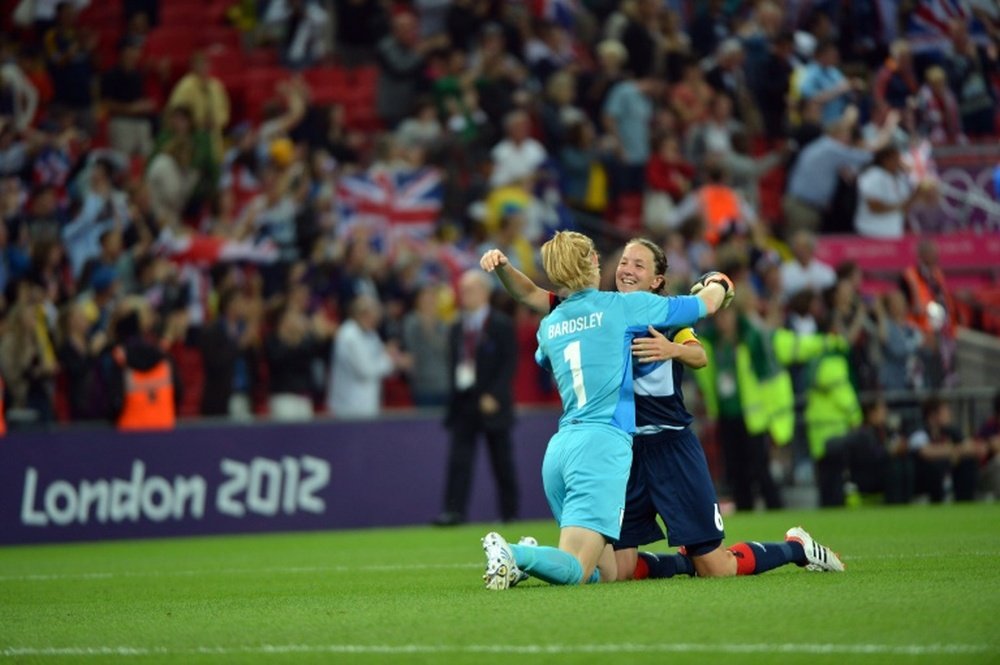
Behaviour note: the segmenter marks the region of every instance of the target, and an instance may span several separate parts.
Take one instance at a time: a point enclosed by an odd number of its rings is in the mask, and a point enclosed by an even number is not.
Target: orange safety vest
[[[713,246],[717,244],[726,228],[739,222],[741,213],[739,199],[736,193],[730,188],[724,185],[710,184],[701,187],[698,193],[701,205],[702,214],[706,225],[705,232],[706,240]]]
[[[170,365],[165,358],[148,370],[138,370],[128,367],[125,363],[125,353],[123,347],[117,347],[114,351],[115,360],[122,369],[124,376],[124,405],[117,422],[118,428],[125,431],[173,429],[176,420],[173,379]]]
[[[916,298],[915,308],[911,311],[910,320],[924,332],[929,333],[933,331],[927,313],[927,305],[936,300],[934,293],[921,274],[917,266],[910,266],[904,271],[903,276],[911,292],[912,296]],[[943,294],[944,302],[939,303],[945,308],[948,319],[940,332],[950,337],[954,332],[955,305],[949,293],[944,289]],[[945,284],[943,272],[938,268],[934,268],[932,272],[935,280],[941,285]]]

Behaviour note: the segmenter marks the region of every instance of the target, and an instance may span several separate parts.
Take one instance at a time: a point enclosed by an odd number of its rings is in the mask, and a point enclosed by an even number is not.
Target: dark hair
[[[1000,414],[1000,390],[994,395],[992,403],[993,405],[993,410],[995,414]]]
[[[835,270],[836,277],[837,281],[841,281],[853,275],[859,268],[859,264],[855,260],[848,259],[839,263]]]
[[[925,420],[934,414],[938,413],[945,404],[944,400],[935,395],[933,395],[924,400],[921,407],[922,413]]]
[[[664,278],[661,282],[659,286],[654,289],[654,293],[662,293],[665,287],[666,281],[665,277],[668,269],[668,262],[665,254],[661,247],[649,239],[642,237],[637,237],[629,240],[625,246],[636,244],[642,246],[650,251],[654,259],[654,270],[656,274]]]

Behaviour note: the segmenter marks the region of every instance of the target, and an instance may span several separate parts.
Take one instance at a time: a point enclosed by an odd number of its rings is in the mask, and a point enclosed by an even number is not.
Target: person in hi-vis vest
[[[153,317],[149,304],[141,298],[131,298],[120,306],[113,326],[114,342],[109,352],[110,360],[105,364],[109,372],[109,393],[112,419],[121,431],[163,430],[174,428],[180,395],[179,380],[170,359],[152,335]]]
[[[708,365],[694,373],[703,397],[708,416],[717,422],[719,439],[725,463],[727,480],[738,510],[754,509],[755,491],[759,492],[768,508],[782,508],[780,492],[770,473],[770,438],[779,444],[787,443],[790,428],[781,425],[790,413],[788,399],[776,399],[777,391],[790,386],[769,352],[767,336],[748,319],[735,309],[721,311],[701,333],[700,338],[708,358]]]

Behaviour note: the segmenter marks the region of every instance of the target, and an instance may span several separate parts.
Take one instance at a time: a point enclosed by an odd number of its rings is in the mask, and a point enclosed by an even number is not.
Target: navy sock
[[[647,577],[651,579],[660,579],[669,578],[679,575],[694,576],[695,572],[691,559],[681,554],[657,554],[639,551],[635,579],[642,579]],[[646,570],[642,571],[643,565]]]
[[[734,544],[729,549],[737,557],[737,575],[753,575],[766,572],[787,564],[794,563],[798,565],[803,565],[807,562],[802,544],[794,541],[762,543],[752,541]]]

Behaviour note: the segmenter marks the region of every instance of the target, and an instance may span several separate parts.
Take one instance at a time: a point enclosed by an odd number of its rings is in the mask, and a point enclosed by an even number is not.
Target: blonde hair
[[[543,267],[549,279],[555,284],[573,291],[578,291],[592,286],[599,278],[599,267],[591,258],[596,252],[593,242],[588,236],[575,232],[566,231],[557,233],[541,247]]]

